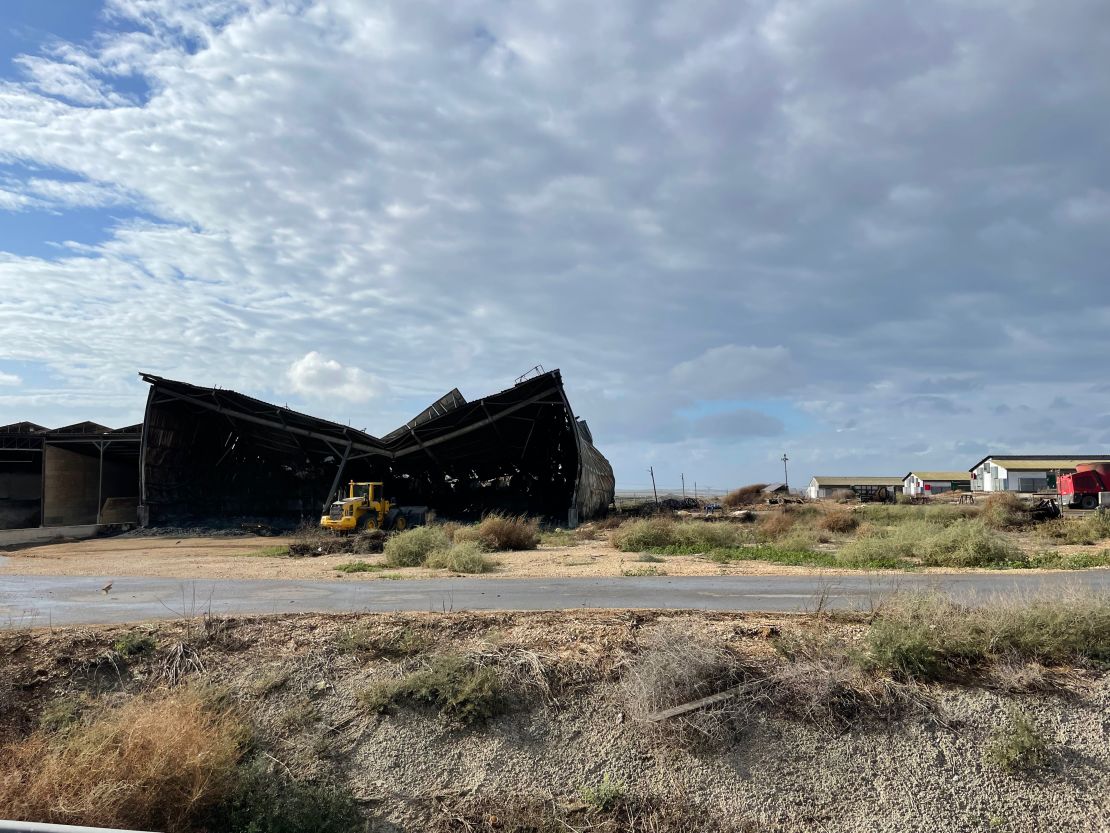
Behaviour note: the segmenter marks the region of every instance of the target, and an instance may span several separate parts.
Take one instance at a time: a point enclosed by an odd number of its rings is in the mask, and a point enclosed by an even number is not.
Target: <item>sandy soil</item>
[[[446,571],[421,568],[387,568],[382,572],[346,574],[335,570],[336,565],[358,560],[382,566],[383,556],[340,554],[307,558],[293,558],[266,554],[287,547],[292,538],[243,536],[223,538],[181,538],[169,537],[109,538],[59,543],[21,549],[0,556],[0,574],[191,578],[331,580],[344,577],[357,581],[403,578],[444,577]],[[620,552],[598,540],[567,547],[542,547],[537,550],[494,554],[500,567],[486,576],[502,578],[589,577],[631,575],[645,570],[672,576],[811,573],[813,569],[758,562],[738,562],[725,566],[698,556],[666,556],[664,563],[639,563],[636,555]]]

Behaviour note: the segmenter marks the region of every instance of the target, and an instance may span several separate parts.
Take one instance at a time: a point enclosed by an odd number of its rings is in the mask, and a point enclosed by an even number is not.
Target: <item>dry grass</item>
[[[858,528],[860,522],[857,514],[847,510],[838,509],[825,514],[818,522],[818,526],[826,531],[838,534],[850,533]]]
[[[386,565],[397,567],[413,567],[422,565],[425,559],[431,552],[448,548],[450,543],[443,529],[437,526],[413,527],[394,535],[385,544],[384,553]]]
[[[726,494],[721,500],[722,505],[729,508],[737,508],[752,505],[760,501],[762,491],[768,484],[757,483],[738,488]]]
[[[651,633],[643,649],[623,674],[621,684],[624,698],[630,717],[639,721],[648,733],[669,741],[693,746],[719,744],[731,738],[736,732],[750,705],[748,699],[733,697],[705,708],[663,721],[653,722],[646,720],[650,715],[724,691],[756,678],[757,674],[724,648],[675,624],[663,624]]]
[[[597,786],[584,786],[587,794],[569,802],[542,795],[472,794],[448,803],[441,802],[436,805],[437,812],[426,830],[430,833],[568,833],[573,830],[595,833],[753,833],[760,828],[754,822],[731,815],[726,816],[685,792],[663,795],[656,793],[643,794],[610,781],[610,785],[599,795],[607,801],[598,801]]]
[[[387,533],[381,530],[365,530],[351,535],[340,535],[315,525],[305,525],[297,530],[294,541],[288,546],[288,554],[292,556],[316,556],[342,553],[359,554],[373,554],[382,552],[387,538]]]
[[[487,551],[516,551],[536,549],[540,542],[539,524],[537,519],[520,516],[509,516],[497,514],[487,515],[478,525],[455,528],[453,539],[456,543],[473,542],[478,544]]]
[[[462,542],[453,544],[446,548],[434,550],[425,558],[424,566],[431,568],[444,569],[459,573],[474,574],[485,573],[494,570],[498,563],[487,555],[483,547],[476,542]]]
[[[1005,530],[1018,528],[1026,524],[1029,518],[1026,505],[1017,495],[1007,492],[998,492],[988,496],[978,515],[979,519],[987,526],[996,530]]]
[[[903,678],[936,679],[962,678],[999,660],[1060,664],[1110,661],[1110,596],[1077,592],[1040,597],[1004,599],[978,607],[964,607],[936,593],[903,594],[892,597],[880,608],[867,634],[868,662]]]
[[[764,539],[775,539],[791,531],[796,523],[793,513],[779,511],[770,513],[761,518],[757,525],[758,532]]]
[[[218,803],[233,783],[245,733],[240,722],[229,713],[213,709],[197,693],[183,690],[162,697],[137,699],[57,735],[40,730],[21,741],[0,748],[5,767],[0,779],[0,804],[6,817],[33,821],[137,829],[180,831],[191,829],[193,820]]]

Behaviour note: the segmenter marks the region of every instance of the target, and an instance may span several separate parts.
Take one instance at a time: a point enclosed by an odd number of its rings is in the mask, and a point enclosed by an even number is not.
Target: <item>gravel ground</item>
[[[626,710],[619,679],[656,628],[675,623],[760,663],[775,662],[775,639],[817,626],[849,639],[863,627],[852,621],[744,614],[610,612],[586,613],[293,616],[238,620],[201,650],[206,680],[226,687],[247,710],[269,754],[300,777],[339,776],[374,814],[378,830],[430,830],[471,801],[498,807],[535,796],[573,805],[583,786],[597,784],[606,775],[628,787],[630,795],[691,807],[708,831],[721,819],[751,831],[1110,831],[1110,674],[1060,670],[1067,687],[1054,693],[1020,694],[963,685],[927,687],[934,711],[894,720],[872,719],[848,731],[802,722],[770,709],[756,709],[745,718],[732,744],[697,752],[647,734]],[[419,664],[421,656],[389,659],[342,650],[344,635],[414,633],[433,648],[537,657],[559,683],[548,697],[536,689],[507,713],[475,728],[459,729],[428,713],[403,709],[384,715],[369,714],[356,698],[371,682],[397,676],[399,663]],[[72,671],[127,630],[119,627],[0,635],[6,682],[0,684],[4,732],[34,724],[34,713],[48,698],[91,688]],[[1019,777],[1002,773],[983,760],[987,739],[1015,703],[1026,709],[1051,745],[1047,768]],[[103,695],[117,699],[159,684],[156,658],[118,681],[107,680]],[[198,630],[195,621],[143,627],[162,646]]]

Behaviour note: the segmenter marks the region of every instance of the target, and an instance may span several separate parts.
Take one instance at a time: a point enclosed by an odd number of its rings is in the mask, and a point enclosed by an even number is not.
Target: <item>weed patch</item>
[[[375,657],[397,658],[410,656],[424,652],[431,647],[431,640],[424,635],[407,627],[382,633],[374,630],[368,625],[349,629],[340,635],[336,641],[336,646],[341,652],[365,654]]]
[[[667,575],[665,571],[653,566],[647,566],[643,567],[621,568],[621,575],[625,577],[636,577],[663,576]]]
[[[998,658],[1054,664],[1110,660],[1110,597],[1078,594],[1068,596],[1004,602],[969,609],[937,594],[907,594],[891,598],[879,611],[871,625],[866,640],[869,663],[902,677],[925,679],[958,678]]]
[[[1063,517],[1041,524],[1037,531],[1039,536],[1046,540],[1068,545],[1095,545],[1110,537],[1110,514],[1099,512],[1093,512],[1078,519]]]
[[[363,573],[380,572],[385,569],[382,565],[377,565],[361,560],[351,562],[347,562],[336,565],[333,569],[339,572],[346,573]]]
[[[482,721],[502,713],[508,707],[500,682],[492,669],[477,666],[459,655],[444,654],[433,657],[426,668],[409,673],[397,679],[378,682],[365,689],[359,696],[364,706],[373,712],[385,712],[402,705],[424,705],[432,708],[442,717],[452,722],[468,725]]]
[[[156,646],[155,640],[148,635],[136,632],[131,632],[117,640],[113,645],[113,649],[119,656],[129,659],[152,654]]]
[[[1032,771],[1045,765],[1048,759],[1048,743],[1044,736],[1039,732],[1028,713],[1017,709],[1011,709],[1006,724],[993,732],[985,752],[985,758],[989,763],[1010,774]]]
[[[210,816],[207,827],[229,833],[350,833],[366,829],[366,823],[354,799],[347,790],[331,782],[307,783],[276,773],[259,760],[240,767],[233,791]]]
[[[610,811],[626,800],[628,792],[627,786],[618,781],[613,780],[607,771],[600,782],[593,786],[584,786],[580,788],[580,794],[584,803],[598,811],[605,812]]]

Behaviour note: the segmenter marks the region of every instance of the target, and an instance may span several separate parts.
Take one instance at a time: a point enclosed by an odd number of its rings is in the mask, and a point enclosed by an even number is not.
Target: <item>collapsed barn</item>
[[[557,369],[522,380],[505,391],[468,403],[457,389],[446,394],[405,425],[380,438],[340,424],[312,417],[231,391],[200,387],[144,373],[140,376],[150,384],[141,443],[139,522],[149,526],[217,523],[237,518],[292,523],[318,516],[349,480],[384,482],[387,497],[400,504],[429,506],[441,517],[469,519],[491,512],[535,515],[569,527],[605,511],[614,497],[614,476],[609,462],[594,448],[588,426],[573,414]]]

